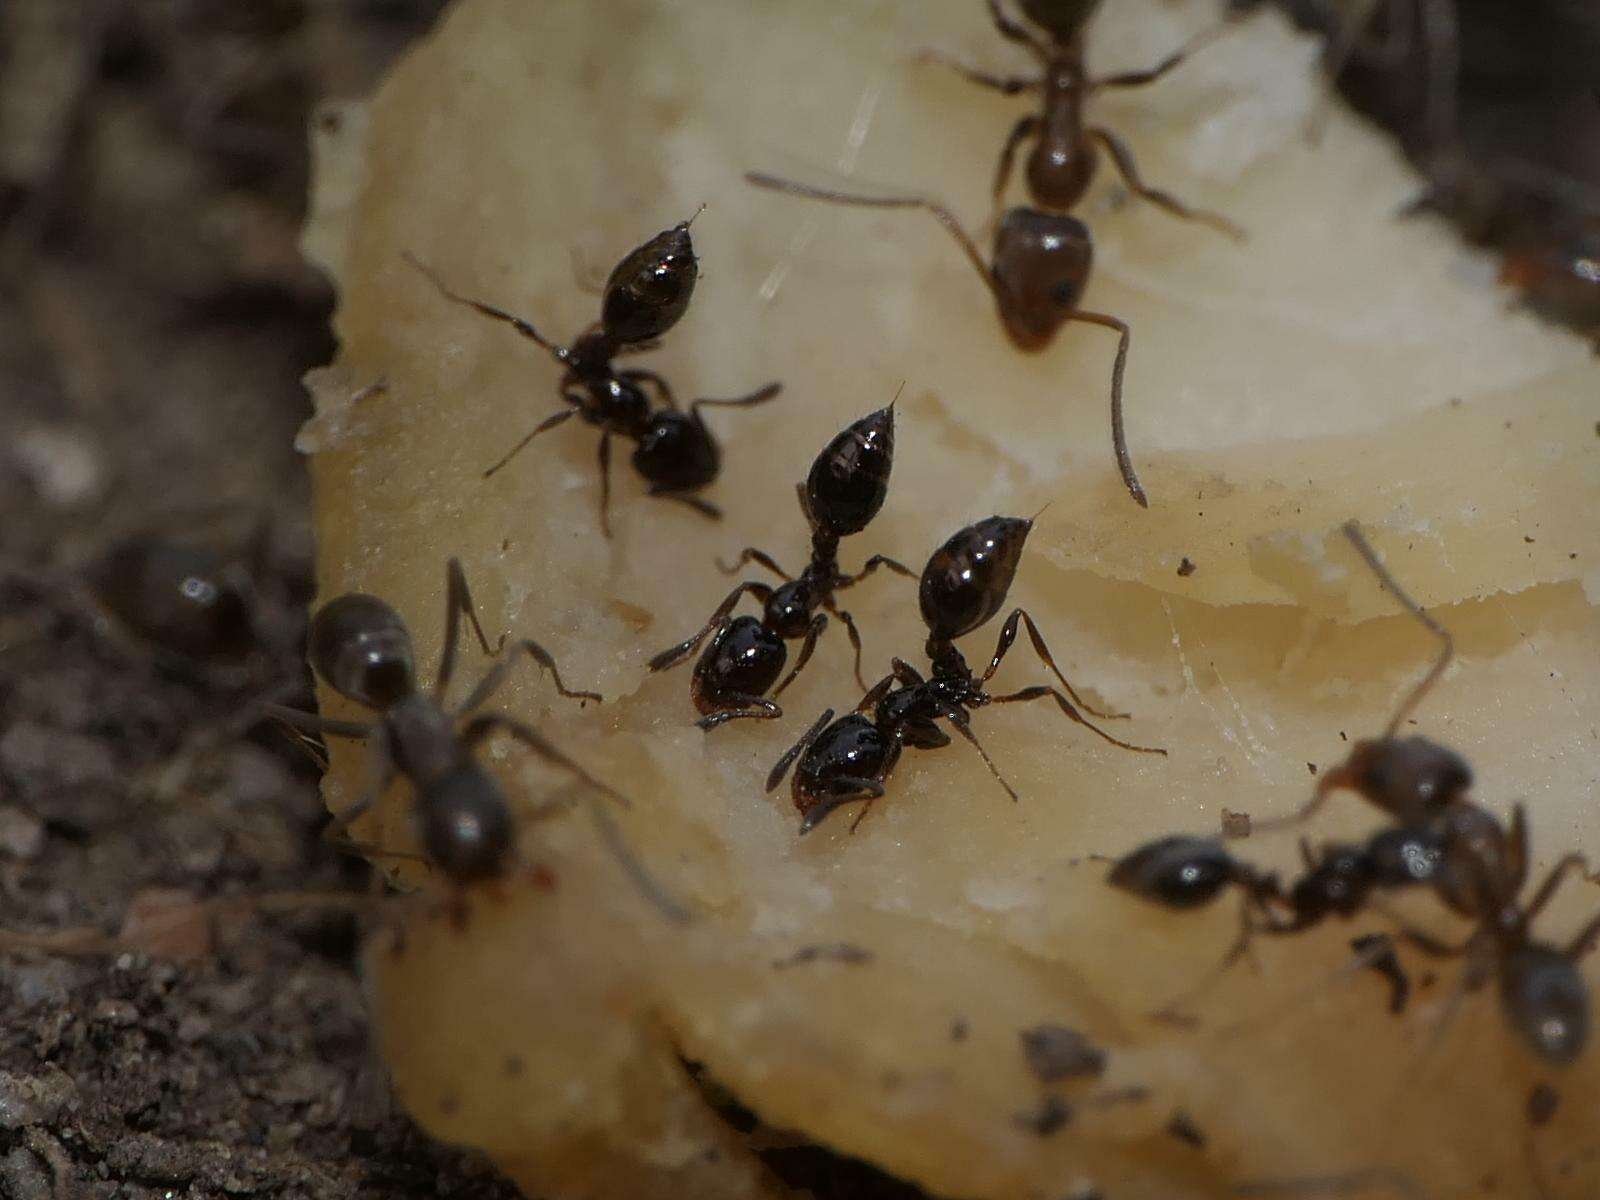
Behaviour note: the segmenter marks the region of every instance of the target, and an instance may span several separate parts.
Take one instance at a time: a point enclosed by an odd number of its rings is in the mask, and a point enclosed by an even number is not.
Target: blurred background
[[[515,1194],[478,1160],[427,1142],[397,1109],[368,1050],[352,913],[312,907],[268,916],[202,904],[222,896],[366,890],[366,866],[325,844],[315,752],[243,714],[250,699],[312,704],[301,652],[305,604],[312,594],[308,475],[291,442],[309,408],[299,377],[331,356],[332,290],[296,249],[308,181],[306,129],[323,101],[367,95],[390,62],[437,20],[445,0],[0,0],[0,758],[0,1197],[228,1195],[493,1197]],[[1600,336],[1600,3],[1581,0],[1234,0],[1235,10],[1277,3],[1298,23],[1325,33],[1344,96],[1393,133],[1427,180],[1415,197],[1500,257],[1509,301]],[[126,600],[126,552],[155,538],[204,547],[243,579],[253,612],[248,653],[221,663],[192,647],[175,655],[102,610]],[[914,1190],[816,1154],[794,1158],[791,1181],[824,1197],[915,1196]]]

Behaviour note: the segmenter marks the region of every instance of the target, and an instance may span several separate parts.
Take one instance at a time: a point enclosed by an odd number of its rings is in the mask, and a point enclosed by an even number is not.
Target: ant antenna
[[[531,323],[504,310],[459,294],[450,289],[436,272],[408,251],[403,251],[401,257],[432,283],[437,290],[448,300],[473,309],[483,315],[510,325],[519,333],[550,352],[559,362],[566,363],[569,357],[567,349],[551,342],[541,335]]]
[[[892,411],[904,390],[907,381],[902,380],[898,386],[896,391],[888,407]]]
[[[1392,738],[1403,722],[1414,710],[1443,674],[1453,657],[1454,647],[1452,635],[1410,597],[1380,560],[1356,521],[1351,519],[1342,526],[1343,532],[1385,589],[1441,643],[1440,654],[1427,674],[1412,690],[1399,706],[1385,729],[1385,739]]]
[[[692,215],[682,223],[682,228],[687,229],[692,226],[696,219],[707,209],[708,205],[706,202],[702,202]]]
[[[942,205],[925,197],[907,196],[878,196],[832,191],[758,172],[746,172],[745,178],[748,183],[761,188],[837,204],[884,208],[920,208],[929,212],[955,239],[992,292],[997,288],[990,268],[974,243],[953,214]]]

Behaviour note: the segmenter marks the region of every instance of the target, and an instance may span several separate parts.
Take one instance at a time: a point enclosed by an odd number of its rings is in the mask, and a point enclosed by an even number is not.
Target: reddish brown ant
[[[879,797],[905,745],[928,750],[950,745],[950,738],[936,723],[944,718],[978,753],[1013,801],[1018,798],[970,729],[970,710],[992,704],[1052,698],[1065,715],[1114,745],[1130,751],[1166,755],[1166,750],[1122,742],[1089,721],[1078,709],[1108,720],[1128,715],[1101,712],[1084,702],[1057,666],[1033,620],[1023,608],[1014,609],[1004,623],[988,667],[981,676],[972,671],[953,642],[993,619],[1005,602],[1032,524],[1030,519],[995,516],[958,530],[931,556],[920,577],[919,604],[929,633],[924,651],[931,662],[931,677],[926,679],[904,660],[893,659],[893,670],[868,691],[853,711],[835,722],[830,708],[779,761],[767,777],[766,791],[773,792],[798,757],[791,794],[802,817],[800,833],[807,833],[841,805],[866,801],[851,827],[853,832]],[[1044,684],[997,697],[984,690],[1024,624],[1034,649],[1066,691]]]
[[[680,411],[670,387],[660,375],[643,369],[618,370],[612,361],[619,356],[651,349],[686,313],[699,273],[689,231],[693,216],[631,251],[613,270],[604,287],[601,319],[567,347],[549,341],[528,321],[492,305],[456,293],[433,270],[408,253],[404,256],[445,298],[508,325],[550,353],[565,370],[558,389],[568,406],[543,420],[482,475],[487,479],[505,466],[536,437],[577,415],[601,431],[599,451],[601,529],[609,537],[611,437],[624,437],[634,441],[633,466],[649,484],[649,494],[679,501],[714,520],[722,515],[717,507],[694,493],[710,484],[720,472],[720,448],[700,413],[705,407],[747,407],[773,400],[782,388],[775,382],[735,399],[699,399]],[[653,409],[644,385],[654,387],[664,407]]]
[[[651,659],[648,669],[659,672],[680,662],[716,631],[694,669],[690,694],[702,717],[696,724],[707,730],[739,718],[777,719],[783,710],[765,695],[782,673],[787,657],[786,640],[803,639],[794,667],[771,694],[780,695],[807,663],[831,613],[843,623],[855,652],[855,673],[864,690],[860,667],[862,647],[859,632],[850,614],[835,605],[835,592],[852,586],[882,567],[914,579],[914,574],[897,560],[874,554],[854,576],[841,573],[837,556],[840,539],[863,531],[884,504],[893,460],[894,416],[892,404],[851,424],[829,441],[815,459],[804,483],[797,485],[800,508],[812,532],[811,559],[798,577],[789,576],[765,551],[746,546],[728,573],[753,560],[785,580],[778,588],[752,581],[741,582],[718,606],[705,626],[691,637]],[[762,618],[728,616],[747,592],[763,603]]]
[[[378,717],[372,724],[331,719],[271,705],[267,711],[299,730],[368,741],[374,749],[372,777],[356,802],[337,816],[334,828],[341,833],[378,799],[398,774],[413,785],[424,858],[448,879],[455,895],[452,907],[458,921],[464,918],[462,889],[504,877],[515,849],[515,821],[502,787],[476,758],[476,750],[493,734],[504,732],[591,790],[627,807],[625,797],[593,776],[528,725],[502,713],[475,713],[504,683],[518,656],[525,653],[550,673],[560,696],[582,701],[602,699],[597,693],[568,690],[550,653],[529,639],[515,643],[459,705],[447,709],[443,698],[454,673],[463,614],[484,653],[493,653],[477,618],[460,562],[448,561],[446,629],[441,659],[431,690],[418,688],[411,635],[399,614],[382,599],[363,593],[347,593],[324,604],[311,621],[309,654],[316,673],[339,694],[373,711]],[[684,910],[662,890],[622,843],[620,833],[599,804],[590,806],[610,850],[645,896],[673,920],[687,919]]]
[[[1043,93],[1039,112],[1020,118],[1011,130],[1000,155],[992,192],[997,202],[1003,197],[1020,144],[1031,138],[1035,142],[1024,167],[1030,197],[1041,209],[1066,211],[1078,206],[1087,191],[1097,167],[1096,143],[1106,149],[1131,193],[1178,217],[1207,224],[1236,239],[1243,239],[1243,230],[1223,216],[1191,208],[1168,193],[1144,184],[1128,146],[1107,128],[1085,125],[1082,105],[1098,89],[1142,87],[1162,78],[1227,26],[1205,32],[1152,68],[1091,79],[1084,64],[1083,27],[1098,6],[1099,0],[1020,0],[1023,13],[1045,36],[1041,37],[1006,15],[998,0],[987,0],[994,25],[1005,38],[1027,48],[1039,62],[1043,73],[1036,77],[1002,77],[977,70],[930,50],[922,55],[923,60],[951,65],[970,81],[1013,95],[1025,92]]]
[[[1429,672],[1399,705],[1380,738],[1357,740],[1344,762],[1322,774],[1310,800],[1293,816],[1254,824],[1258,833],[1300,824],[1313,815],[1336,789],[1352,789],[1406,827],[1420,827],[1432,815],[1465,795],[1473,783],[1470,765],[1456,752],[1423,736],[1396,737],[1398,730],[1440,678],[1453,658],[1453,637],[1405,592],[1379,559],[1355,521],[1347,522],[1341,529],[1386,590],[1440,642],[1440,652]]]

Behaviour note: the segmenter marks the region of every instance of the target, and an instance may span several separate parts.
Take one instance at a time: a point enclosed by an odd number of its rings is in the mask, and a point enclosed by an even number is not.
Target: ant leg
[[[481,477],[487,479],[495,474],[504,467],[519,453],[540,434],[561,424],[576,414],[576,407],[556,412],[542,421],[529,433],[525,436],[504,456],[484,472]]]
[[[1033,647],[1037,655],[1060,681],[1075,705],[1093,716],[1103,719],[1126,719],[1130,713],[1111,713],[1098,710],[1084,702],[1061,672],[1030,615],[1023,609],[1019,607],[1010,614],[1003,626],[990,664],[980,682],[986,683],[995,673],[1014,642],[1019,623],[1025,624]]]
[[[600,477],[600,525],[603,536],[608,539],[613,536],[609,520],[609,511],[611,495],[610,467],[611,461],[611,435],[608,431],[601,434],[598,452],[598,466]]]
[[[858,714],[866,714],[876,707],[879,702],[894,686],[899,681],[896,675],[892,673],[883,677],[870,689],[865,692],[862,698],[855,707],[853,711]]]
[[[943,714],[957,732],[974,747],[999,783],[1013,801],[1019,801],[1019,795],[1000,772],[970,728],[970,718],[965,710],[952,704],[943,707]]]
[[[993,197],[998,202],[1003,195],[1014,167],[1016,153],[1022,143],[1040,130],[1041,122],[1037,116],[1031,114],[1018,119],[1008,135],[998,159],[992,190]]]
[[[676,410],[678,406],[674,394],[664,378],[652,371],[636,369],[618,372],[618,378],[632,382],[648,382],[658,390],[659,397],[666,407]]]
[[[1148,499],[1134,469],[1126,443],[1122,401],[1123,380],[1130,341],[1130,332],[1127,324],[1115,317],[1079,309],[1069,314],[1065,320],[1096,324],[1116,331],[1119,335],[1119,344],[1112,372],[1111,419],[1114,453],[1122,480],[1133,499],[1142,507],[1148,508]]]
[[[1310,800],[1298,810],[1289,816],[1263,821],[1252,820],[1251,832],[1258,834],[1274,832],[1299,825],[1308,820],[1320,810],[1334,791],[1352,786],[1354,779],[1346,766],[1329,769],[1318,781]],[[1225,838],[1231,835],[1224,833]]]
[[[1246,895],[1241,902],[1239,931],[1226,952],[1197,982],[1150,1014],[1150,1019],[1173,1025],[1190,1026],[1198,1022],[1184,1011],[1219,982],[1239,960],[1248,954],[1256,929],[1252,919],[1251,899]]]
[[[813,744],[833,718],[834,713],[831,708],[825,710],[808,731],[782,756],[769,773],[764,790],[768,793],[774,791],[787,773],[794,761]]]
[[[433,688],[433,695],[436,700],[441,700],[453,674],[460,634],[459,621],[462,614],[467,617],[484,653],[488,655],[493,653],[478,618],[462,565],[457,557],[451,557],[447,563],[447,608],[443,649]]]
[[[812,656],[819,637],[827,624],[826,614],[817,613],[809,625],[793,668],[772,693],[774,697],[780,694],[790,685]],[[860,679],[859,668],[859,655],[860,651],[859,636],[854,634],[854,627],[849,621],[848,614],[840,614],[851,631],[857,650],[857,678]]]
[[[1014,76],[1004,77],[972,67],[944,52],[934,49],[920,51],[914,61],[919,65],[939,65],[949,67],[970,82],[998,91],[1006,95],[1015,95],[1028,91],[1038,90],[1044,83],[1043,79]]]
[[[833,788],[835,793],[815,803],[804,813],[799,831],[801,835],[808,833],[839,808],[864,799],[867,803],[850,828],[852,834],[874,801],[884,796],[886,790],[881,781],[858,777],[844,776],[834,781]]]
[[[746,563],[753,561],[766,568],[787,582],[793,582],[793,577],[777,564],[771,556],[756,548],[747,546],[741,552],[739,556],[733,564],[724,564],[720,558],[716,559],[718,568],[724,574],[735,574]]]
[[[1403,1013],[1408,1003],[1411,991],[1410,981],[1395,952],[1392,938],[1388,934],[1378,933],[1358,937],[1351,940],[1351,949],[1364,958],[1371,956],[1366,965],[1385,979],[1390,988],[1389,1012],[1397,1016]]]
[[[782,387],[781,382],[772,382],[744,396],[725,399],[712,399],[704,398],[698,399],[690,404],[690,411],[696,420],[701,420],[699,410],[704,407],[751,407],[771,401],[781,393]]]
[[[845,576],[834,584],[836,590],[841,590],[852,586],[876,572],[880,567],[884,567],[899,575],[914,579],[919,578],[918,574],[895,559],[882,555],[872,555],[865,563],[862,570],[853,576]]]
[[[1101,143],[1107,150],[1128,187],[1135,195],[1182,219],[1195,221],[1214,228],[1237,241],[1244,241],[1247,236],[1242,228],[1224,216],[1204,210],[1192,209],[1169,193],[1147,186],[1140,176],[1131,151],[1114,133],[1102,127],[1093,127],[1088,130],[1090,136]]]
[[[691,654],[710,633],[726,622],[729,615],[741,597],[748,592],[764,603],[772,593],[772,589],[766,585],[753,582],[745,582],[738,585],[718,606],[702,629],[686,640],[656,655],[649,661],[648,668],[653,673],[673,666]]]
[[[721,520],[723,513],[718,506],[700,497],[683,492],[679,490],[654,484],[647,492],[650,497],[669,499],[685,505],[711,520]]]
[[[364,740],[372,736],[376,727],[367,723],[338,720],[276,704],[263,704],[261,708],[267,717],[277,720],[295,730],[357,740]]]
[[[489,304],[460,295],[445,285],[437,273],[409,252],[403,252],[401,256],[407,263],[424,275],[445,298],[453,302],[473,309],[483,315],[510,325],[519,333],[553,354],[559,362],[567,363],[567,351],[542,336],[530,322]]]
[[[1586,869],[1587,863],[1585,856],[1579,853],[1569,853],[1561,858],[1548,874],[1543,882],[1523,910],[1522,919],[1525,924],[1530,924],[1548,904],[1555,894],[1565,877],[1574,870]]]
[[[696,723],[701,730],[709,731],[729,721],[739,719],[777,719],[783,717],[783,710],[776,704],[762,697],[736,693],[730,698],[740,706],[722,710],[701,718]]]
[[[1042,59],[1048,59],[1050,55],[1049,49],[1032,35],[1025,27],[1008,17],[1002,9],[998,0],[987,0],[993,23],[1002,36],[1009,40],[1026,46]]]
[[[582,783],[613,800],[625,808],[632,808],[632,802],[609,785],[596,778],[577,762],[562,752],[529,725],[503,714],[484,714],[471,719],[463,729],[460,738],[462,746],[470,751],[498,731],[505,731],[545,761],[565,770]]]
[[[522,639],[509,646],[491,669],[479,682],[455,712],[458,717],[472,712],[480,707],[497,692],[517,663],[519,655],[525,654],[550,673],[558,694],[565,698],[579,700],[581,704],[588,701],[603,702],[603,697],[595,692],[569,689],[564,683],[553,656],[538,643],[528,639]]]
[[[1109,734],[1082,716],[1061,692],[1052,687],[1041,685],[1035,685],[1010,694],[992,697],[990,702],[997,703],[1025,702],[1047,697],[1054,699],[1058,706],[1071,720],[1082,725],[1106,741],[1120,748],[1135,752],[1165,756],[1169,753],[1165,748],[1146,746],[1125,742]]]
[[[1235,23],[1230,20],[1226,20],[1197,34],[1151,68],[1120,73],[1089,81],[1087,88],[1089,92],[1106,88],[1127,88],[1145,86],[1158,80],[1181,64],[1189,57],[1231,29]]]
[[[861,670],[863,648],[859,630],[849,612],[830,605],[830,611],[836,615],[844,626],[854,651],[854,673],[858,685],[865,689],[866,685]]]

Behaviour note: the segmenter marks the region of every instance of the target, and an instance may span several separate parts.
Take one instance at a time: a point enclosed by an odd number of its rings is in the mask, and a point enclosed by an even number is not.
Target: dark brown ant
[[[1111,409],[1112,440],[1119,473],[1132,498],[1144,508],[1149,500],[1138,478],[1126,445],[1122,401],[1122,387],[1131,334],[1127,324],[1116,317],[1079,308],[1078,303],[1088,282],[1092,260],[1092,241],[1087,226],[1076,217],[1026,208],[1012,208],[1002,216],[994,236],[992,262],[986,263],[975,242],[946,207],[925,197],[852,194],[818,188],[766,174],[750,172],[744,178],[754,186],[830,203],[875,208],[917,208],[929,212],[953,237],[993,296],[1003,326],[1016,348],[1032,354],[1050,345],[1065,322],[1085,322],[1114,330],[1120,339],[1112,370]]]
[[[1254,824],[1258,833],[1300,824],[1317,812],[1334,791],[1349,788],[1409,828],[1423,826],[1429,817],[1464,797],[1474,781],[1469,763],[1458,753],[1423,736],[1397,737],[1398,730],[1442,676],[1453,657],[1453,637],[1405,592],[1379,559],[1355,521],[1349,521],[1341,529],[1386,590],[1440,642],[1440,653],[1429,671],[1400,704],[1380,738],[1357,740],[1344,762],[1322,774],[1310,800],[1295,815]]]
[[[603,533],[609,538],[611,437],[619,435],[636,443],[631,462],[648,483],[650,495],[676,500],[715,520],[721,517],[719,508],[693,493],[710,484],[720,472],[720,448],[700,413],[706,407],[748,407],[772,400],[782,387],[776,382],[735,399],[698,399],[682,412],[667,382],[655,372],[640,369],[618,370],[614,358],[655,348],[658,339],[677,324],[687,310],[699,273],[689,231],[693,216],[634,249],[613,269],[604,287],[601,319],[567,347],[549,341],[528,321],[493,305],[458,294],[447,286],[435,271],[408,253],[404,256],[445,298],[508,325],[550,353],[566,369],[558,389],[568,407],[544,419],[483,474],[486,479],[502,469],[536,437],[576,415],[599,429],[600,520]],[[644,385],[655,388],[663,407],[653,408]]]
[[[602,699],[597,693],[567,689],[551,655],[533,640],[515,642],[458,706],[447,709],[443,699],[454,672],[463,614],[485,654],[493,653],[476,615],[460,562],[448,561],[446,629],[441,659],[431,690],[418,687],[411,636],[401,616],[382,599],[363,593],[347,593],[324,604],[311,621],[309,653],[315,672],[339,694],[373,711],[378,719],[370,724],[333,719],[274,706],[268,711],[297,729],[372,742],[373,774],[358,801],[337,816],[334,829],[341,833],[382,795],[397,774],[412,784],[425,860],[446,877],[456,893],[452,908],[458,922],[465,917],[462,889],[504,877],[515,848],[515,822],[502,787],[477,759],[476,749],[495,733],[504,732],[593,791],[627,807],[626,798],[593,776],[528,725],[502,713],[475,713],[502,686],[520,654],[529,656],[550,673],[560,696],[582,701]],[[672,919],[685,920],[686,913],[656,884],[623,845],[609,817],[597,806],[591,806],[610,848],[645,895]]]
[[[998,0],[987,0],[993,22],[1003,37],[1027,48],[1039,62],[1043,73],[1036,77],[1002,77],[972,68],[936,52],[924,52],[923,60],[951,65],[969,80],[1011,96],[1026,92],[1043,93],[1039,112],[1020,118],[1011,130],[1000,155],[992,192],[997,202],[1003,197],[1020,144],[1031,138],[1035,142],[1024,167],[1030,197],[1041,209],[1066,211],[1078,206],[1090,186],[1097,166],[1096,142],[1108,152],[1131,193],[1178,217],[1207,224],[1236,239],[1243,239],[1243,230],[1223,216],[1191,208],[1168,193],[1144,184],[1127,144],[1108,129],[1084,124],[1083,105],[1090,95],[1101,89],[1139,87],[1155,82],[1184,62],[1188,56],[1226,27],[1222,26],[1201,35],[1150,69],[1091,79],[1084,64],[1083,27],[1100,0],[1021,0],[1022,13],[1046,35],[1042,38],[1005,14]]]
[[[651,672],[670,668],[690,655],[709,634],[716,633],[694,668],[690,694],[702,717],[696,724],[707,730],[739,718],[777,719],[783,710],[765,695],[782,673],[787,657],[786,640],[803,639],[794,667],[771,694],[780,695],[807,663],[831,613],[843,623],[855,652],[855,676],[865,690],[860,668],[862,648],[859,632],[850,614],[835,605],[835,592],[855,585],[882,566],[913,579],[915,573],[891,558],[874,554],[856,575],[842,574],[836,557],[841,538],[863,531],[884,504],[893,460],[894,404],[853,422],[831,440],[815,459],[804,483],[797,486],[800,507],[813,536],[810,561],[798,577],[789,575],[764,551],[747,546],[727,573],[753,560],[785,580],[777,588],[749,580],[740,584],[721,602],[701,631],[650,660]],[[747,592],[763,603],[762,617],[728,615]]]
[[[936,723],[942,717],[974,747],[1011,799],[1018,798],[970,729],[970,710],[988,705],[1052,698],[1065,715],[1114,745],[1130,751],[1166,755],[1166,750],[1122,742],[1090,722],[1079,709],[1104,719],[1120,719],[1128,714],[1102,712],[1086,704],[1061,672],[1031,617],[1023,608],[1014,609],[1004,623],[988,667],[981,676],[974,673],[953,642],[993,619],[1005,602],[1032,524],[1030,519],[994,516],[959,530],[932,554],[920,577],[919,604],[928,632],[925,652],[931,663],[931,677],[926,679],[904,660],[893,659],[893,670],[869,690],[853,711],[835,722],[829,708],[773,768],[765,788],[773,792],[798,757],[791,794],[802,817],[800,832],[806,834],[837,808],[860,800],[867,802],[850,827],[853,832],[879,797],[905,746],[928,750],[950,745],[950,738]],[[1036,685],[996,697],[985,690],[1024,624],[1034,649],[1066,691]]]

